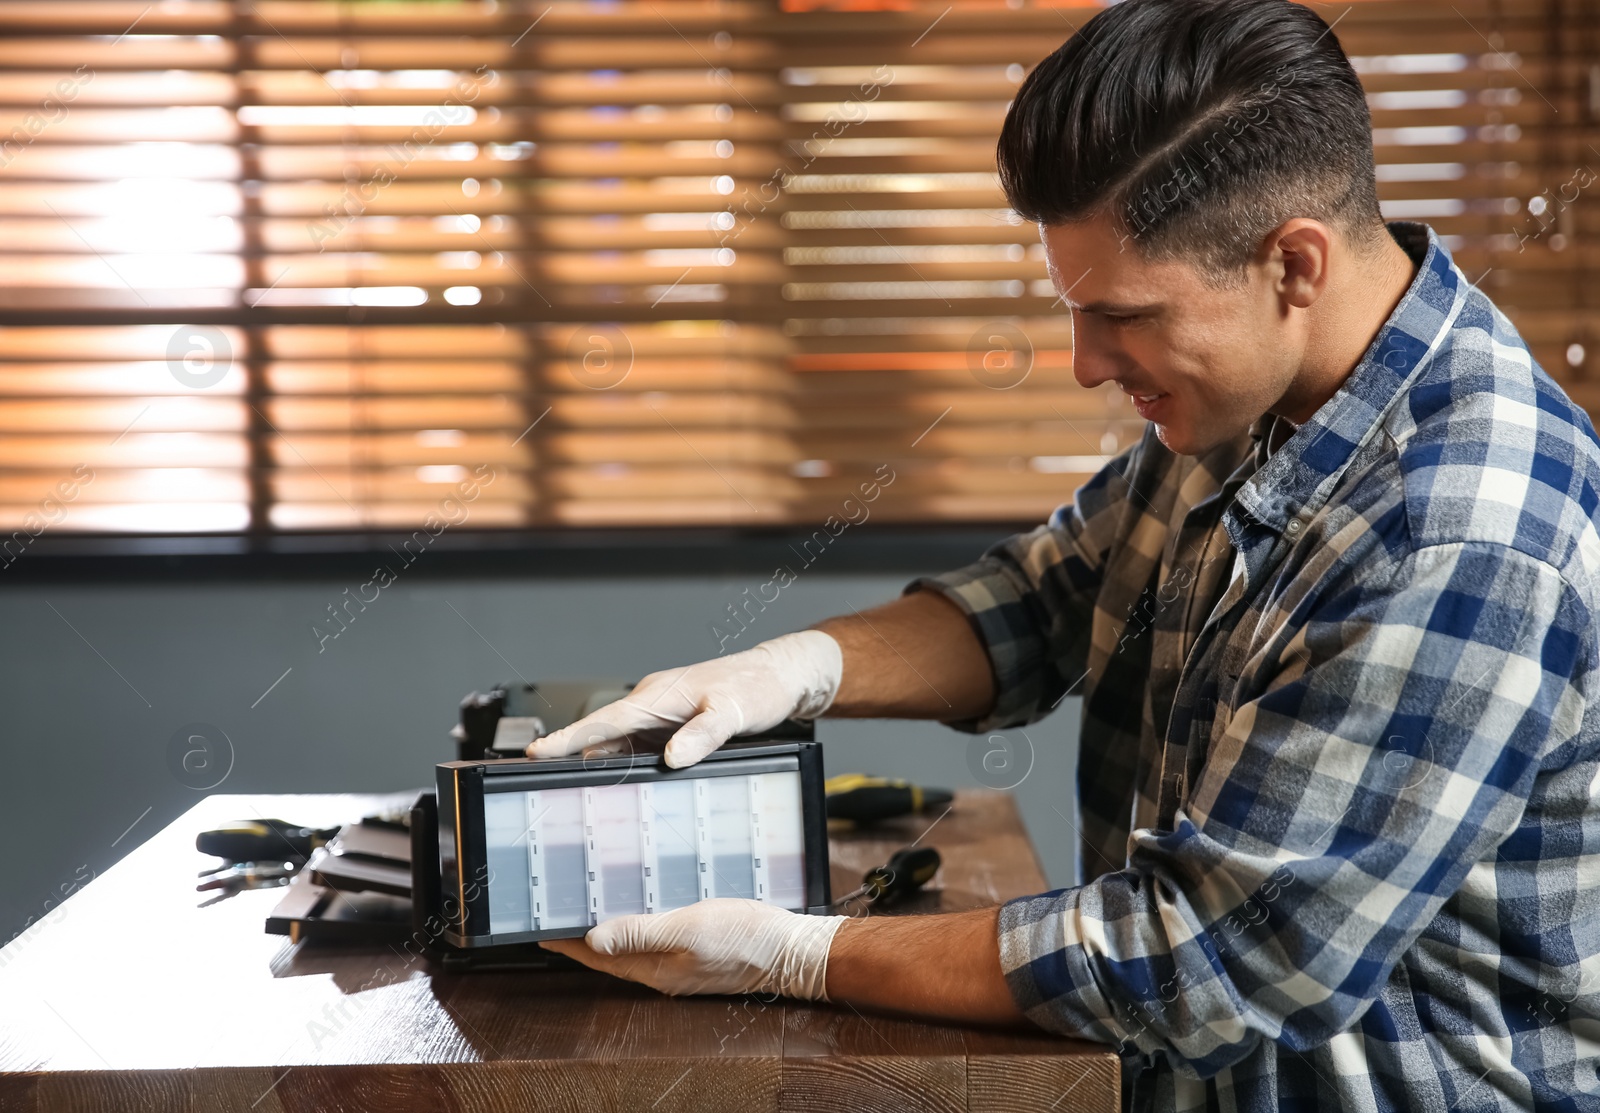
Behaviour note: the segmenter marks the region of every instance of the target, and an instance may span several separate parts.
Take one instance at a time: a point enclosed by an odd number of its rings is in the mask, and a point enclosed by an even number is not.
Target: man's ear
[[[1309,308],[1322,294],[1328,285],[1330,260],[1335,234],[1326,224],[1310,218],[1296,217],[1287,221],[1265,237],[1263,244],[1263,255],[1280,297],[1286,305],[1302,309]]]

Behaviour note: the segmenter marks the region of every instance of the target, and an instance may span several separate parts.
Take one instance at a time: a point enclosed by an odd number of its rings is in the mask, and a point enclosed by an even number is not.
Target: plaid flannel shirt
[[[1080,886],[1007,902],[1000,915],[1001,964],[1019,1006],[1045,1029],[1117,1044],[1124,1061],[1124,1106],[1144,1110],[1600,1110],[1600,660],[1593,616],[1600,603],[1600,445],[1590,421],[1534,361],[1510,322],[1463,275],[1430,228],[1396,222],[1390,231],[1420,266],[1410,288],[1343,386],[1303,427],[1265,416],[1237,440],[1195,458],[1171,454],[1148,429],[1038,529],[1001,542],[970,567],[907,587],[941,592],[967,612],[991,659],[999,696],[991,715],[958,729],[992,731],[1037,721],[1070,693],[1082,693]]]

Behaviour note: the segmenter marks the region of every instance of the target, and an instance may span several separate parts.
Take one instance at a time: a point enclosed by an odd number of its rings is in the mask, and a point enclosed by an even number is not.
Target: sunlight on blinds
[[[936,522],[1039,520],[1143,428],[1116,390],[1082,391],[1072,379],[1070,325],[1047,278],[1036,230],[1015,220],[995,186],[993,144],[1007,105],[1027,70],[1095,12],[1094,5],[896,0],[411,2],[61,0],[0,5],[0,522],[28,539],[45,530],[146,533],[409,529],[432,517],[475,528],[816,524],[886,468],[897,478],[872,511],[880,520]],[[1594,407],[1596,176],[1600,166],[1600,0],[1367,0],[1322,8],[1369,89],[1385,213],[1432,223],[1578,401]]]

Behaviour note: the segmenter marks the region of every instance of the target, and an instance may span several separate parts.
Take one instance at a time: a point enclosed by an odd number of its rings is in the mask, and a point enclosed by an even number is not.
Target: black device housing
[[[626,694],[634,685],[618,678],[583,681],[549,681],[496,684],[486,692],[472,692],[460,702],[460,724],[452,731],[458,761],[523,758],[527,742],[562,728]],[[503,720],[522,722],[527,730],[518,737],[506,738],[499,731]]]
[[[413,884],[411,910],[411,930],[403,945],[407,951],[454,971],[516,969],[578,968],[581,964],[532,943],[525,943],[465,949],[453,946],[444,939],[449,927],[444,911],[440,873],[438,806],[436,794],[430,791],[419,796],[411,812],[411,823]]]
[[[414,813],[413,824],[413,861],[419,878],[413,892],[417,916],[429,939],[452,948],[475,949],[525,946],[541,939],[569,937],[583,932],[562,928],[493,934],[490,930],[488,853],[483,802],[485,794],[792,771],[799,771],[804,861],[805,912],[824,915],[831,910],[822,746],[813,740],[790,740],[782,736],[811,733],[811,724],[789,721],[764,736],[730,741],[694,765],[677,770],[665,766],[658,752],[636,753],[586,759],[452,761],[437,766],[437,823]],[[438,873],[421,867],[422,862],[438,863]],[[436,846],[426,845],[428,831],[436,837]],[[432,807],[425,797],[419,809]]]

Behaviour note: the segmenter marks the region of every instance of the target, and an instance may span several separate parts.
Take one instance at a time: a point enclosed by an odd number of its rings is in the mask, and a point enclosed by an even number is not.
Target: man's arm
[[[961,913],[922,916],[876,917],[846,920],[833,938],[826,965],[826,991],[829,1000],[881,1010],[942,1019],[1033,1027],[1017,1006],[1001,969],[998,941],[998,906]]]
[[[694,764],[733,735],[764,731],[789,717],[813,719],[824,714],[954,720],[983,716],[995,703],[995,685],[988,654],[962,609],[941,594],[918,591],[868,611],[826,620],[816,628],[778,637],[738,653],[647,675],[627,696],[529,745],[529,757],[549,757],[622,751],[635,732],[678,726],[666,748],[665,761],[671,768]]]
[[[618,917],[593,928],[584,939],[546,940],[541,945],[598,970],[647,984],[669,994],[770,993],[806,999],[818,998],[917,1016],[981,1023],[1031,1027],[1015,1003],[1000,967],[996,908],[944,915],[855,919],[798,914],[750,899],[718,898],[657,914]]]
[[[1094,603],[1112,548],[1121,534],[1139,452],[1132,447],[1102,468],[1046,525],[1003,541],[966,569],[915,581],[901,598],[867,611],[828,619],[812,628],[693,664],[649,674],[625,697],[528,745],[528,756],[538,758],[621,751],[636,732],[678,728],[666,747],[665,762],[673,768],[694,764],[732,736],[763,731],[790,717],[892,717],[936,719],[970,732],[1032,722],[1053,710],[1069,686],[1064,670],[1081,675],[1091,636]],[[726,651],[730,637],[717,642]]]
[[[995,689],[989,658],[965,614],[942,594],[920,590],[868,611],[827,619],[813,627],[832,636],[839,643],[843,662],[841,683],[827,714],[832,717],[960,720],[980,718],[994,705]]]

